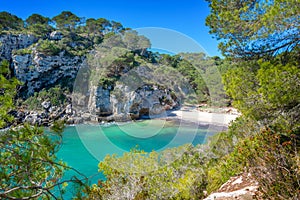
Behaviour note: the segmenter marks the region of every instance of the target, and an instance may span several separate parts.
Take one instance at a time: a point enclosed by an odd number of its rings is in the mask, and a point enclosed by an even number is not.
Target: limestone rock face
[[[11,67],[13,68],[15,75],[19,80],[23,82],[25,87],[27,87],[27,96],[31,95],[35,92],[45,87],[50,86],[56,83],[60,80],[64,78],[75,78],[78,70],[84,59],[84,57],[80,57],[78,56],[72,57],[68,55],[62,50],[59,55],[53,56],[48,56],[38,52],[33,44],[37,43],[38,39],[35,36],[27,34],[21,34],[17,35],[13,34],[2,34],[0,37],[0,61],[4,59],[11,61]],[[13,55],[13,50],[23,49],[28,47],[32,45],[31,49],[32,53],[31,54],[17,55]],[[49,39],[56,40],[62,39],[62,33],[56,31],[50,34]]]
[[[72,57],[66,56],[63,50],[59,55],[55,56],[47,56],[38,52],[35,50],[33,50],[32,54],[18,55],[13,55],[12,59],[13,63],[13,67],[15,72],[16,77],[21,81],[27,86],[27,96],[32,95],[36,91],[38,91],[43,88],[54,84],[60,80],[64,78],[75,78],[78,70],[83,60],[84,59],[78,56]]]
[[[90,113],[95,114],[101,116],[108,116],[112,114],[112,111],[110,95],[111,88],[107,88],[107,89],[100,86],[92,86],[90,89],[90,96],[88,105],[88,109]]]
[[[10,34],[6,34],[8,35],[0,35],[0,60],[4,59],[9,60],[11,59],[13,49],[14,50],[26,48],[33,44],[33,43],[37,42],[37,38],[32,35],[22,34],[16,35]]]
[[[77,95],[72,94],[72,103],[57,108],[46,101],[42,103],[43,114],[38,112],[20,114],[19,119],[34,124],[47,124],[54,120],[61,118],[66,119],[68,123],[81,123],[85,121],[126,121],[139,118],[146,118],[163,113],[166,110],[180,106],[178,101],[171,94],[171,90],[158,86],[160,82],[157,85],[146,82],[137,83],[131,80],[121,81],[115,85],[108,86],[104,87],[100,86],[92,86],[88,87],[90,81],[87,77],[82,86],[87,87],[86,91],[82,92]],[[0,60],[5,59],[11,61],[11,66],[14,71],[14,75],[22,82],[26,97],[33,95],[36,91],[59,84],[68,79],[72,79],[76,78],[78,70],[87,66],[85,57],[75,56],[71,56],[63,50],[57,55],[47,55],[38,51],[36,47],[38,39],[31,35],[22,34],[18,35],[9,34],[5,35],[0,35]],[[136,69],[134,73],[146,80],[151,80],[154,75],[148,67],[144,66]],[[118,68],[114,75],[120,75],[129,74],[129,77],[135,77],[134,74],[130,74],[130,66],[115,66]],[[54,40],[61,40],[63,36],[60,32],[52,32],[47,39]],[[30,54],[24,54],[28,51],[21,55],[13,54],[13,50],[27,48],[30,46]],[[79,44],[74,42],[75,46]]]
[[[100,86],[91,88],[91,95],[89,100],[88,109],[91,113],[95,114],[100,117],[101,120],[116,121],[127,121],[132,119],[143,118],[148,118],[152,116],[162,114],[166,110],[172,109],[179,106],[179,102],[173,99],[171,95],[170,96],[171,91],[167,89],[159,89],[151,85],[145,85],[133,91],[128,86],[120,84],[115,86],[114,90],[109,89],[105,89]]]

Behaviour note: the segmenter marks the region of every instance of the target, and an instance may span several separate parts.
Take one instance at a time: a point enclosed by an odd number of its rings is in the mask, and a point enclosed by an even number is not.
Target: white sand
[[[172,117],[181,119],[182,120],[190,121],[194,122],[205,123],[228,126],[230,123],[230,122],[235,120],[235,119],[240,115],[236,114],[216,113],[202,112],[198,110],[195,108],[185,107],[183,107],[179,110],[172,111],[169,113],[169,117],[172,118]]]

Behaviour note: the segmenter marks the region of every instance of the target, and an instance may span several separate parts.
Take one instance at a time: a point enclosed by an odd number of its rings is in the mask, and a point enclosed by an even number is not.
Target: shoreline
[[[149,120],[156,120],[154,119],[161,120],[172,121],[176,123],[191,124],[196,124],[200,126],[207,126],[211,125],[217,126],[221,126],[225,128],[229,126],[230,122],[235,120],[240,115],[235,109],[231,108],[208,108],[205,110],[196,106],[187,106],[185,105],[178,109],[167,110],[160,114],[156,115],[151,115],[148,117],[137,119],[133,119],[125,121],[104,121],[100,122],[89,119],[88,121],[84,116],[80,116],[73,118],[75,119],[79,118],[78,122],[72,123],[66,123],[66,125],[71,126],[75,126],[79,124],[95,125],[108,126],[116,124],[120,125],[128,123]],[[51,119],[47,118],[43,119],[38,117],[41,115],[37,112],[31,115],[33,116],[24,114],[23,119],[31,124],[35,124],[42,120],[47,120],[47,125],[40,123],[43,126],[47,127],[51,125]],[[16,122],[24,121],[17,118]],[[30,118],[32,120],[27,121],[26,118]],[[9,127],[6,127],[1,130],[2,131]],[[233,111],[235,112],[228,112],[228,110]]]
[[[131,120],[124,122],[119,122],[115,121],[111,122],[100,122],[86,121],[81,124],[92,125],[98,125],[102,126],[107,127],[114,125],[123,125],[129,123],[136,122],[140,122],[150,120],[164,120],[177,123],[190,124],[196,124],[199,126],[213,126],[222,127],[226,129],[230,124],[233,121],[241,114],[233,114],[213,112],[203,111],[198,110],[195,106],[191,107],[192,106],[184,106],[177,110],[169,110],[162,114],[158,115],[154,115],[148,118],[143,118],[135,120]],[[79,124],[70,124],[67,126],[75,126]]]
[[[167,112],[169,112],[167,116],[167,118],[176,118],[180,120],[194,122],[202,124],[204,123],[207,124],[217,125],[224,126],[228,127],[232,121],[233,121],[241,115],[237,113],[231,114],[227,113],[215,112],[201,111],[196,108],[198,107],[192,106],[194,107],[188,106],[184,106],[177,110],[172,110]]]

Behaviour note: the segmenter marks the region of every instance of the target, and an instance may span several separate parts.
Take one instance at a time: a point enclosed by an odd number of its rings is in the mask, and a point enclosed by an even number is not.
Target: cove
[[[106,178],[102,174],[98,172],[98,165],[100,161],[104,159],[107,154],[116,154],[119,156],[133,148],[137,147],[142,150],[149,152],[153,150],[157,151],[161,151],[168,148],[177,147],[188,143],[195,145],[204,143],[208,137],[213,135],[217,132],[221,131],[224,127],[220,127],[211,125],[201,125],[193,123],[178,122],[162,120],[147,120],[122,124],[86,125],[67,126],[63,133],[63,140],[61,148],[57,154],[57,157],[86,176],[90,177],[90,184],[97,183],[97,180]],[[66,171],[64,178],[66,180],[77,174],[73,171]],[[67,193],[72,193],[72,187],[68,186]]]

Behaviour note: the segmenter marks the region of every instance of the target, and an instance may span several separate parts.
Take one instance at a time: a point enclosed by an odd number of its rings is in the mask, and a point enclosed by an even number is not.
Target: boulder
[[[38,113],[34,112],[32,113],[31,113],[25,117],[24,122],[26,122],[32,125],[40,125],[42,120],[41,119]]]
[[[69,115],[72,115],[73,113],[72,104],[68,104],[66,107],[65,113]]]
[[[63,34],[62,33],[57,31],[54,31],[50,33],[49,39],[52,40],[61,40],[63,38]]]
[[[81,115],[81,116],[84,122],[85,121],[86,122],[87,121],[91,121],[91,119],[92,117],[90,113],[85,113]],[[95,119],[94,121],[96,121]]]
[[[218,191],[211,194],[203,200],[224,200],[237,199],[241,200],[248,199],[256,199],[255,197],[258,191],[259,185],[258,183],[250,173],[244,172],[244,173],[234,177],[232,177],[225,183],[220,187]]]
[[[66,124],[74,124],[74,118],[71,117],[66,120]]]
[[[51,106],[51,102],[49,101],[43,101],[41,104],[44,109],[48,111]]]
[[[75,117],[73,118],[74,120],[74,124],[80,124],[84,122],[83,118],[79,117]]]

